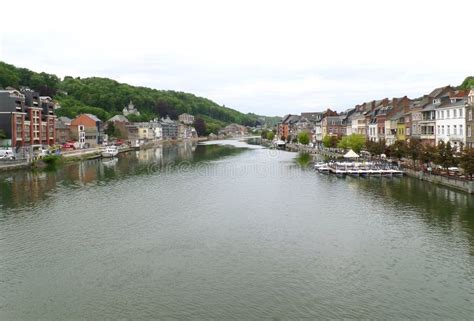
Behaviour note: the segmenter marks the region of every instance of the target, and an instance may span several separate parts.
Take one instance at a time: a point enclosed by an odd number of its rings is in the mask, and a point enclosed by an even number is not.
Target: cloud
[[[109,77],[135,85],[192,92],[245,112],[265,114],[282,114],[331,106],[342,110],[364,101],[389,96],[420,96],[435,87],[447,84],[459,84],[466,75],[474,74],[474,63],[471,57],[474,45],[466,33],[471,28],[470,17],[474,8],[472,1],[452,1],[448,6],[442,1],[409,1],[385,2],[368,0],[327,2],[305,1],[215,1],[211,0],[191,1],[81,1],[64,3],[60,1],[27,1],[22,4],[22,21],[39,21],[33,24],[18,23],[16,15],[5,15],[0,22],[0,59],[32,70],[52,72],[60,75]],[[449,13],[452,7],[453,14],[441,14],[442,8]]]

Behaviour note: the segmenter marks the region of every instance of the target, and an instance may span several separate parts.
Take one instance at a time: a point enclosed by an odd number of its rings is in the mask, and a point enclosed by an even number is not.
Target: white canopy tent
[[[356,153],[351,149],[351,150],[344,155],[344,158],[359,158],[359,155]]]

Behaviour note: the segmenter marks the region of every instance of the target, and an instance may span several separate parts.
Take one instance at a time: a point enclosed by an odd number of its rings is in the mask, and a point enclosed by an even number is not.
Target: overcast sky
[[[43,71],[63,76],[101,76],[136,85],[190,92],[244,112],[272,115],[322,110],[328,107],[343,110],[362,102],[385,97],[404,96],[416,97],[443,85],[458,85],[466,76],[474,74],[474,1],[296,1],[223,0],[167,1],[23,1],[18,4],[11,3],[0,19],[0,60],[37,71]]]

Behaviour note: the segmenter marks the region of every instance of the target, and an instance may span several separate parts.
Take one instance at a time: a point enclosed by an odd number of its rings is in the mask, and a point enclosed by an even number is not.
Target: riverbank
[[[426,173],[422,171],[417,171],[407,168],[403,168],[405,174],[411,177],[417,178],[424,181],[431,182],[431,183],[445,186],[466,192],[470,194],[474,194],[474,181],[468,181],[460,178],[443,176]]]
[[[465,192],[469,194],[474,194],[474,181],[470,181],[459,178],[443,176],[425,173],[421,171],[416,171],[409,168],[402,168],[405,175],[419,179],[427,182],[452,188]],[[307,146],[289,143],[285,145],[285,151],[307,153],[314,159],[320,156],[333,159],[341,158],[344,155],[331,150],[324,150],[313,148]],[[261,145],[270,148],[272,147],[272,142],[264,139],[262,139]]]
[[[105,147],[100,147],[85,149],[68,150],[61,153],[61,158],[64,163],[71,163],[85,160],[101,158]],[[182,143],[186,141],[189,141],[197,143],[204,141],[209,141],[208,137],[200,137],[196,139],[184,140],[181,139],[177,140],[163,140],[144,143],[144,144],[138,147],[134,147],[126,146],[119,149],[119,153],[123,153],[135,150],[144,150],[166,145],[170,145]],[[25,159],[17,160],[0,161],[0,172],[29,169],[33,168],[33,161],[29,161]]]

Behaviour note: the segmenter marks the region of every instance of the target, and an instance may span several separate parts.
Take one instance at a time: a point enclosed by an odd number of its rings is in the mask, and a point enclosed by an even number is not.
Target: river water
[[[91,160],[37,173],[24,171],[0,174],[0,320],[56,320],[227,319],[280,320],[310,318],[431,319],[468,319],[474,317],[474,196],[409,178],[340,178],[322,175],[299,166],[294,153],[275,151],[237,141],[228,141],[197,145],[183,144],[124,154],[112,161]]]

